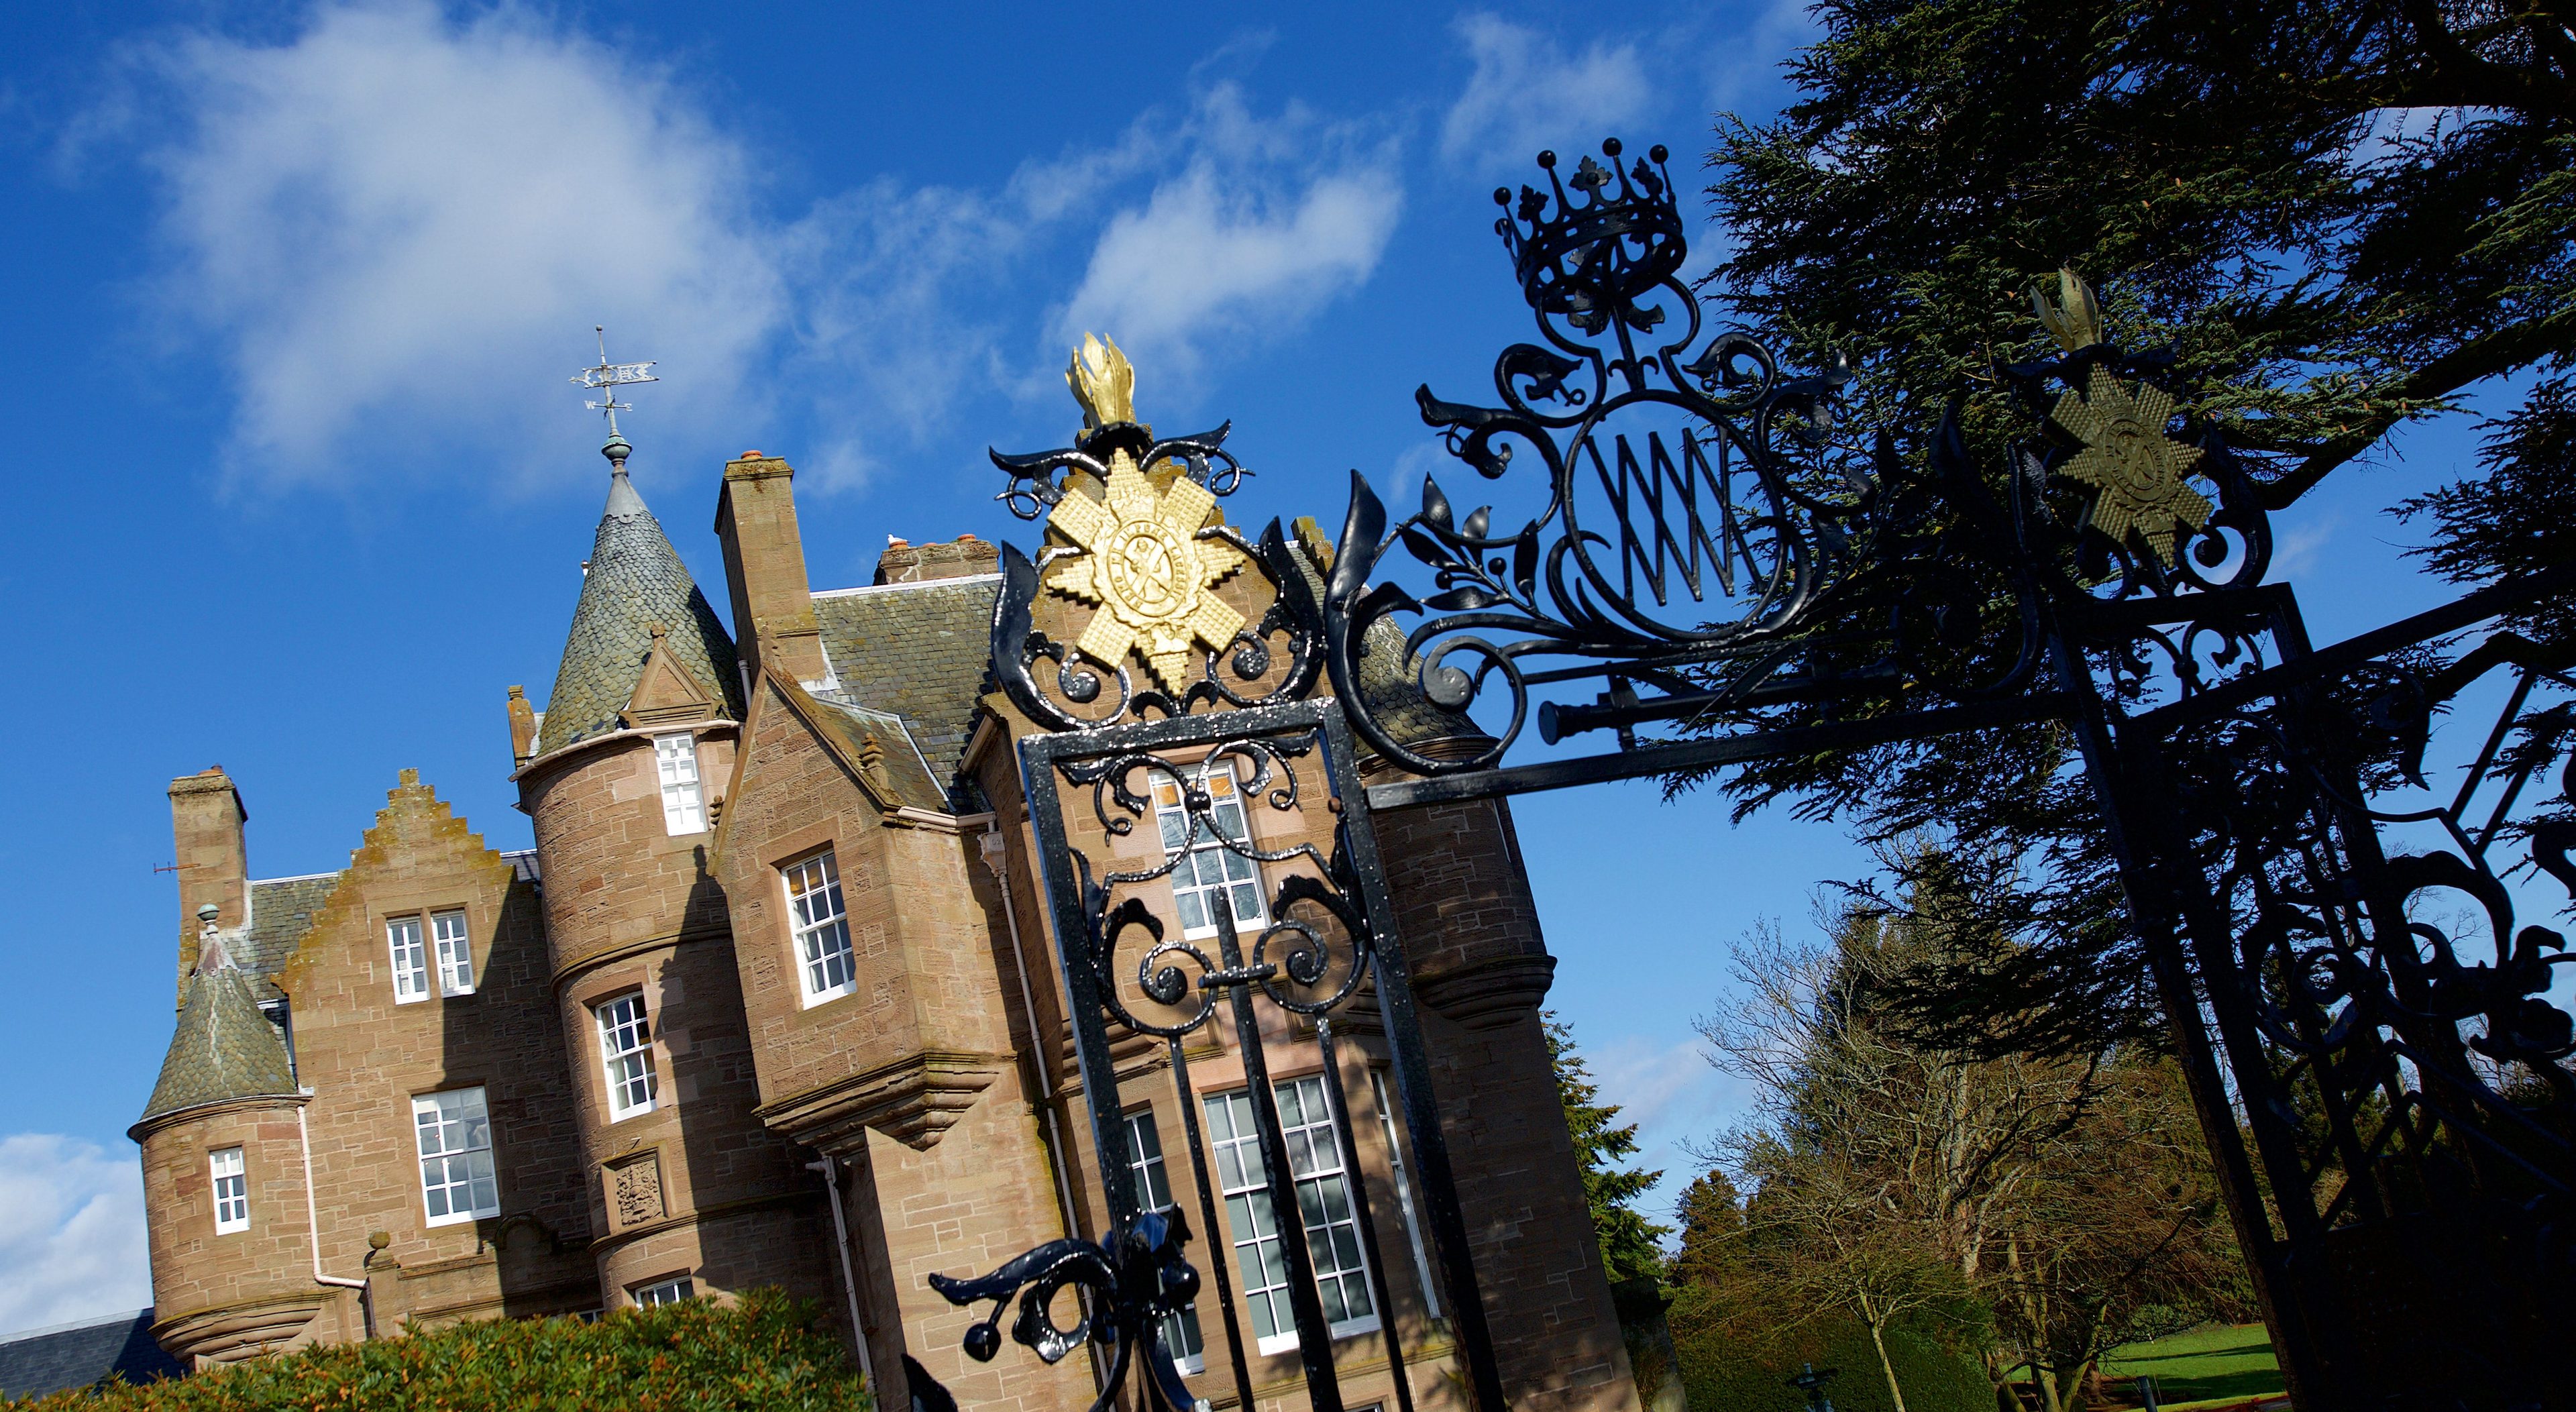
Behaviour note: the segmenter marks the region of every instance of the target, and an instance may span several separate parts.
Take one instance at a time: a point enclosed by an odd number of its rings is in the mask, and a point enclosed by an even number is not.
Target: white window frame
[[[780,868],[803,1004],[809,1007],[856,992],[855,954],[834,850],[828,847]]]
[[[465,912],[462,908],[430,913],[429,922],[440,993],[445,996],[473,995],[476,987],[471,940]]]
[[[650,1282],[634,1287],[628,1291],[630,1303],[639,1308],[652,1308],[686,1301],[696,1297],[693,1276],[684,1274]]]
[[[209,1161],[215,1232],[220,1235],[246,1232],[250,1226],[244,1149],[240,1145],[211,1151]]]
[[[1158,826],[1167,859],[1182,855],[1168,877],[1184,939],[1202,939],[1219,934],[1212,900],[1231,891],[1238,933],[1256,933],[1268,925],[1265,892],[1258,863],[1219,842],[1208,820],[1193,821],[1181,800],[1179,786],[1170,778],[1156,777],[1152,787]],[[1235,843],[1252,846],[1242,795],[1228,759],[1203,764],[1190,778],[1211,795],[1214,830],[1228,830]]]
[[[653,736],[656,770],[667,833],[674,837],[705,832],[707,824],[696,739],[693,733],[685,732]]]
[[[1300,1344],[1289,1302],[1288,1268],[1258,1146],[1249,1090],[1236,1090],[1204,1096],[1209,1133],[1225,1198],[1225,1213],[1247,1304],[1253,1309],[1257,1350],[1266,1355],[1294,1351]],[[1319,1075],[1276,1081],[1273,1096],[1283,1104],[1282,1126],[1297,1190],[1315,1189],[1325,1220],[1312,1228],[1301,1222],[1300,1235],[1310,1243],[1319,1231],[1336,1256],[1333,1270],[1316,1269],[1318,1292],[1329,1320],[1337,1302],[1345,1307],[1355,1294],[1369,1311],[1331,1321],[1330,1337],[1339,1340],[1377,1331],[1380,1321],[1350,1191],[1348,1167],[1336,1142]],[[1274,1333],[1259,1332],[1266,1315]]]
[[[1158,1213],[1169,1212],[1177,1206],[1171,1190],[1169,1170],[1151,1105],[1123,1113],[1131,1172],[1139,1210]],[[1205,1371],[1204,1339],[1194,1302],[1164,1319],[1163,1339],[1181,1373],[1196,1375]]]
[[[642,990],[638,989],[610,998],[592,1007],[600,1043],[611,1122],[651,1113],[658,1107],[658,1075],[653,1055],[651,1020]]]
[[[1410,1240],[1427,1316],[1435,1321],[1441,1318],[1438,1286],[1430,1266],[1426,1244],[1417,1216],[1402,1148],[1398,1140],[1392,1104],[1383,1071],[1371,1068],[1369,1075],[1398,1200],[1401,1218]]]
[[[424,1001],[432,994],[424,937],[424,919],[418,914],[387,918],[386,929],[396,1004],[406,1004]]]
[[[412,1096],[411,1103],[427,1225],[439,1226],[498,1216],[499,1204],[486,1092],[482,1085]],[[453,1193],[465,1191],[467,1206],[458,1210]]]

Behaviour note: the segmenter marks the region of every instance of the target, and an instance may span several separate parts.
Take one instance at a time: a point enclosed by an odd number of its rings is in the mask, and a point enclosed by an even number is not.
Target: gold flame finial
[[[1085,411],[1085,431],[1091,431],[1115,423],[1135,421],[1133,398],[1134,374],[1132,366],[1114,342],[1086,332],[1082,346],[1074,352],[1065,375],[1069,387]]]
[[[2044,282],[2034,282],[2031,295],[2034,312],[2065,352],[2071,352],[2102,341],[2100,315],[2092,293],[2084,281],[2069,268],[2061,268],[2059,275],[2059,297],[2052,302],[2044,292]]]

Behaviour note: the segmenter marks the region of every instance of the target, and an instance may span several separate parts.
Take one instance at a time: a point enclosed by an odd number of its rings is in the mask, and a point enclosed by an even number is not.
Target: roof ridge
[[[998,582],[1003,576],[998,573],[992,573],[890,583],[863,585],[837,589],[817,590],[810,593],[810,598],[836,598],[951,586]]]
[[[137,1309],[111,1314],[98,1315],[47,1326],[0,1334],[0,1346],[27,1339],[108,1326],[119,1323],[130,1323],[153,1312],[154,1306],[148,1305]]]

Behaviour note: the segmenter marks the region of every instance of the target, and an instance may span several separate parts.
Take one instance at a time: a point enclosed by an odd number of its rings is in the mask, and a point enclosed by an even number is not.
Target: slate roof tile
[[[181,1109],[238,1098],[297,1093],[280,1034],[258,1008],[246,975],[217,947],[211,947],[213,965],[203,960],[191,979],[157,1084],[138,1124]]]
[[[154,1310],[146,1309],[0,1337],[0,1398],[31,1399],[59,1392],[93,1389],[119,1374],[129,1385],[182,1376],[185,1370],[159,1346],[150,1333]]]
[[[978,701],[989,688],[989,645],[993,607],[1000,587],[998,575],[877,586],[816,594],[813,604],[825,652],[839,684],[834,699],[899,716],[942,787],[954,793],[959,762],[970,736]]]
[[[253,881],[249,884],[250,924],[226,939],[228,949],[247,976],[255,999],[264,1003],[280,995],[273,978],[293,955],[342,876],[336,872],[305,877]]]
[[[652,643],[651,627],[658,623],[667,629],[666,643],[683,665],[719,693],[728,717],[741,720],[740,681],[733,642],[658,523],[622,471],[614,475],[552,693],[548,698],[534,749],[539,755],[620,728],[619,714],[630,699]]]

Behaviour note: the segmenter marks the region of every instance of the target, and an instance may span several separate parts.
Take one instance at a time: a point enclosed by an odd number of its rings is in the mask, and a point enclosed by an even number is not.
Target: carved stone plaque
[[[622,1228],[660,1219],[666,1213],[657,1151],[648,1151],[612,1162],[607,1168],[611,1220],[617,1227]]]

